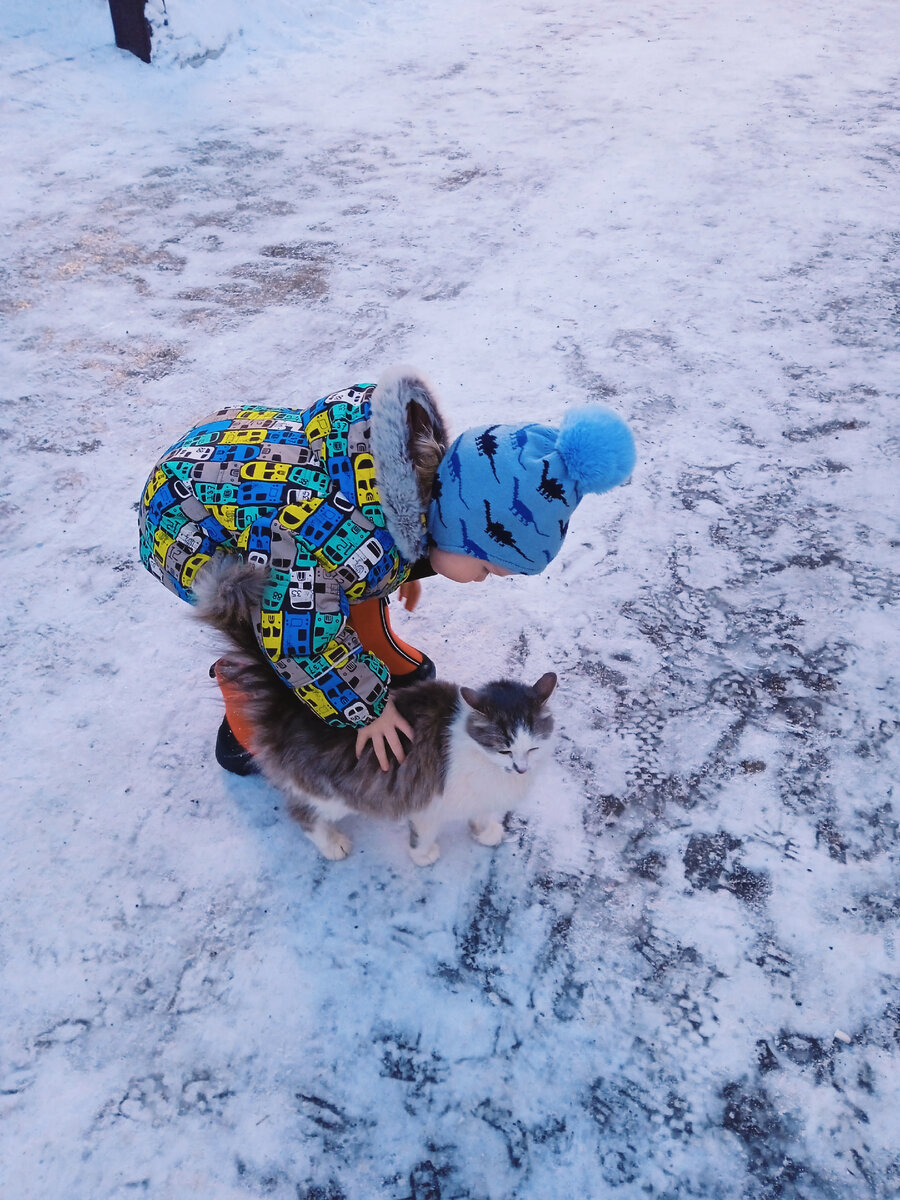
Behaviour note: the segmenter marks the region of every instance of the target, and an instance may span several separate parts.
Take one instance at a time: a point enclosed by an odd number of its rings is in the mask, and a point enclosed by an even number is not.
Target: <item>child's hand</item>
[[[360,757],[366,745],[371,741],[373,749],[382,771],[387,771],[389,767],[388,746],[392,750],[398,763],[404,762],[405,754],[400,737],[401,732],[412,742],[413,738],[412,729],[396,708],[392,701],[388,699],[382,714],[372,722],[359,730],[356,742],[356,757]]]
[[[404,583],[398,590],[398,594],[401,601],[409,612],[413,612],[418,604],[421,597],[422,588],[420,580],[414,580]]]

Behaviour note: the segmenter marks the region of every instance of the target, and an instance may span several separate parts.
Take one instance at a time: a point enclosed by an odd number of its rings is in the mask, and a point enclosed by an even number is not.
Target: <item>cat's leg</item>
[[[473,819],[469,821],[469,828],[474,840],[485,846],[495,846],[500,844],[504,837],[504,829],[502,823],[493,816],[479,819]]]
[[[318,805],[299,792],[293,792],[290,799],[289,812],[323,856],[330,860],[337,861],[347,858],[352,848],[352,840],[336,827],[332,821],[322,814]],[[335,811],[335,817],[344,813]]]
[[[339,861],[347,857],[352,849],[352,840],[331,822],[319,818],[311,830],[306,830],[307,835],[324,857],[330,860]]]
[[[440,819],[427,809],[414,815],[409,818],[409,854],[415,864],[422,867],[431,865],[440,857],[440,848],[435,838],[441,824]]]

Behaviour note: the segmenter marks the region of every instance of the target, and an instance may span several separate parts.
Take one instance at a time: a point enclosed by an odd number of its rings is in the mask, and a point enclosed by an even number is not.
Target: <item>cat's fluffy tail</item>
[[[197,602],[195,611],[199,619],[224,633],[238,649],[257,657],[261,654],[255,631],[254,613],[259,613],[266,577],[265,573],[255,566],[226,559],[212,559],[195,581],[193,591]]]

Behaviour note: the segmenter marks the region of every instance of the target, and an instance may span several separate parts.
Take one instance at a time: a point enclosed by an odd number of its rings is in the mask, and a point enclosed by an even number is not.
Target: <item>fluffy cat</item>
[[[382,771],[369,745],[358,761],[355,752],[356,730],[331,727],[314,715],[281,683],[259,650],[248,615],[249,603],[259,597],[264,578],[257,568],[230,566],[208,570],[197,588],[199,617],[228,635],[232,647],[218,665],[219,673],[245,694],[247,714],[255,730],[253,753],[262,774],[287,797],[290,812],[325,858],[337,860],[348,856],[352,842],[333,822],[351,812],[409,821],[409,854],[417,865],[428,866],[439,858],[438,831],[448,820],[467,819],[473,837],[483,845],[498,845],[503,839],[502,815],[523,800],[536,769],[549,750],[554,721],[546,706],[558,679],[548,671],[531,687],[504,679],[474,690],[434,679],[393,693],[394,702],[415,733],[403,763]]]

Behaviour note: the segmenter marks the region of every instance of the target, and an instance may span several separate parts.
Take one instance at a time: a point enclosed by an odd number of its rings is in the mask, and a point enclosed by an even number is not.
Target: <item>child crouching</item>
[[[385,599],[396,591],[411,610],[419,600],[420,580],[436,573],[458,582],[475,582],[493,575],[539,574],[560,550],[572,512],[586,493],[605,491],[629,479],[636,459],[631,432],[616,415],[597,406],[568,414],[559,429],[537,424],[515,427],[496,424],[466,431],[452,443],[433,390],[417,372],[402,367],[385,373],[376,385],[362,384],[330,394],[305,409],[234,407],[221,410],[191,429],[158,460],[144,491],[140,508],[140,555],[145,566],[177,595],[193,604],[198,573],[212,560],[235,555],[267,571],[259,610],[250,614],[260,647],[285,685],[324,722],[358,728],[357,754],[370,742],[384,770],[389,750],[403,761],[401,736],[412,733],[390,700],[390,689],[434,673],[430,659],[392,634]]]

